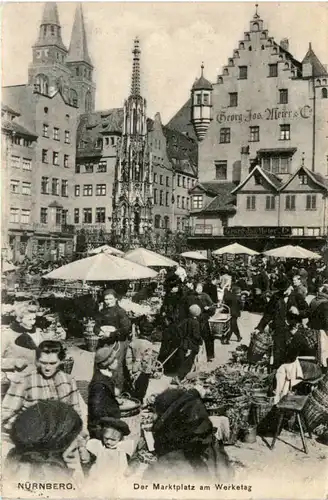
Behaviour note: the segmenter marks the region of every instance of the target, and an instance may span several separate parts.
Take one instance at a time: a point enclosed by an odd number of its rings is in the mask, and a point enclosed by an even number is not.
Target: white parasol
[[[93,255],[98,254],[102,252],[106,252],[113,255],[119,256],[123,256],[125,254],[122,251],[110,246],[106,244],[96,248],[94,248],[88,251],[89,256],[90,255]]]
[[[178,265],[178,263],[162,255],[147,249],[141,247],[128,251],[123,257],[128,260],[139,264],[144,266],[151,267],[162,267],[160,268],[168,267],[172,267]]]
[[[206,261],[209,259],[199,252],[195,251],[187,251],[182,253],[179,255],[185,258],[193,260]]]
[[[299,246],[287,245],[280,247],[264,252],[267,256],[279,258],[289,258],[310,259],[318,259],[322,257],[318,254],[316,254],[305,249]]]
[[[216,256],[219,255],[227,254],[238,255],[249,255],[251,256],[258,255],[258,252],[255,251],[238,243],[235,243],[231,244],[216,250],[211,253]]]

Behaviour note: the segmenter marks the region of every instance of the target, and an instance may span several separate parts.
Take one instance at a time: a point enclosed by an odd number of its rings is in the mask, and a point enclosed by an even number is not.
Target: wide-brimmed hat
[[[119,431],[124,435],[122,436],[126,436],[130,434],[130,429],[126,422],[122,420],[116,418],[110,417],[104,417],[100,419],[100,423],[103,429],[104,428],[110,427]]]
[[[95,355],[95,362],[98,366],[100,364],[108,366],[118,357],[120,347],[118,342],[116,342],[110,345],[106,345],[97,349]]]

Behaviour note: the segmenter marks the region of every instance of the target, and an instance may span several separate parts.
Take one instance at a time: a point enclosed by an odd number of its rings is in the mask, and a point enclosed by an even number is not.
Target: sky
[[[214,82],[246,31],[255,11],[255,2],[200,2],[83,2],[83,7],[89,50],[95,68],[94,77],[97,86],[96,97],[96,109],[105,109],[113,107],[121,107],[129,92],[131,76],[133,39],[139,35],[141,50],[141,74],[142,94],[147,100],[148,116],[152,117],[156,112],[160,112],[163,123],[167,122],[188,99],[193,82],[200,73],[200,66],[203,60],[205,67],[205,76]],[[328,64],[327,28],[328,24],[328,3],[310,2],[261,2],[258,11],[270,35],[278,42],[283,38],[289,38],[290,52],[298,59],[302,60],[310,42],[321,62]],[[28,67],[32,57],[31,47],[36,40],[43,7],[43,3],[3,3],[2,11],[2,85],[26,84]],[[76,3],[59,2],[58,6],[64,44],[68,47]]]

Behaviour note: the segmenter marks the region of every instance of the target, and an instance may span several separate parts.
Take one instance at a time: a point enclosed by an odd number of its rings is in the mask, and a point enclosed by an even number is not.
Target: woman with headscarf
[[[215,430],[205,407],[197,390],[178,389],[168,389],[156,397],[154,405],[157,418],[153,426],[154,446],[157,462],[150,465],[145,474],[145,479],[165,481],[174,481],[182,478],[187,482],[189,477],[192,481],[200,480],[210,482],[219,480],[223,481],[231,479],[231,470],[228,457],[224,450],[223,445],[218,442],[215,436]]]
[[[94,333],[99,336],[99,347],[117,342],[119,343],[119,347],[118,366],[115,375],[116,385],[122,392],[125,383],[129,384],[129,378],[125,360],[131,331],[131,322],[127,315],[126,311],[118,305],[118,298],[116,292],[112,288],[104,291],[104,303],[103,307],[96,318],[94,329]]]
[[[10,434],[14,447],[7,456],[4,469],[9,481],[12,480],[27,481],[40,482],[59,481],[71,482],[72,472],[70,468],[70,462],[75,459],[75,454],[78,447],[78,437],[82,429],[82,420],[76,411],[68,404],[58,401],[44,400],[28,408],[16,418]]]

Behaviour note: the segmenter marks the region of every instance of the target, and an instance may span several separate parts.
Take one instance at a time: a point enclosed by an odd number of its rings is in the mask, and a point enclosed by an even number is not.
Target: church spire
[[[38,40],[34,46],[37,47],[52,46],[56,46],[66,51],[68,51],[63,43],[61,35],[61,28],[58,11],[57,4],[56,2],[46,2],[44,5],[42,19],[40,24]]]
[[[140,52],[141,54],[139,43],[140,43],[138,37],[136,37],[134,41],[134,47],[132,52],[133,54],[132,80],[131,85],[131,96],[140,96]]]
[[[76,8],[74,21],[71,38],[67,62],[84,62],[93,67],[92,62],[88,52],[87,39],[85,29],[84,19],[83,15],[82,4],[79,2]]]

